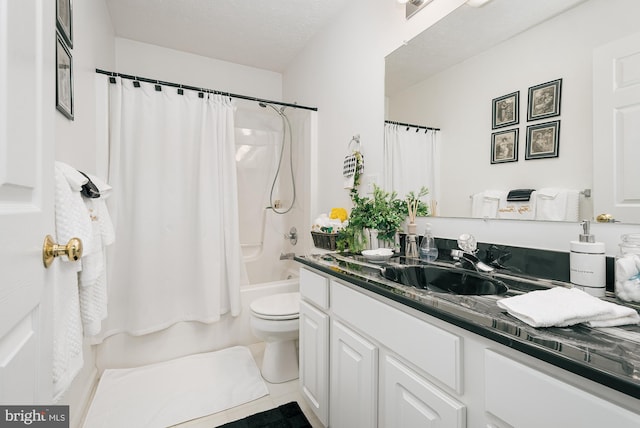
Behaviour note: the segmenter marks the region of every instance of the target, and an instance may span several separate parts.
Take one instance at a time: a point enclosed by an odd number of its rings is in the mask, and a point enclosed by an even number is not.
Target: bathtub
[[[217,323],[207,324],[196,322],[180,322],[162,331],[142,336],[130,336],[126,334],[118,334],[110,337],[97,347],[96,363],[99,373],[108,368],[129,368],[168,360],[192,354],[218,350],[237,345],[248,345],[259,342],[250,329],[250,304],[254,299],[273,294],[299,291],[298,269],[293,266],[285,272],[285,278],[280,280],[246,285],[241,288],[240,293],[242,306],[240,315],[234,317],[225,313]]]

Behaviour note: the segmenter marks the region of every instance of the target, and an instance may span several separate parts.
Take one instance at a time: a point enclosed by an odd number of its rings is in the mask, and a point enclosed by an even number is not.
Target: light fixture
[[[471,6],[472,7],[481,7],[490,1],[492,0],[467,0],[467,5]]]
[[[405,4],[406,15],[405,15],[407,19],[413,15],[425,6],[434,0],[397,0],[398,3]]]

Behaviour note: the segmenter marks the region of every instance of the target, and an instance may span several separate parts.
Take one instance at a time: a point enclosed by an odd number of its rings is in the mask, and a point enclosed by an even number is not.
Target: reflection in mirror
[[[573,221],[610,211],[597,205],[597,193],[590,199],[583,191],[593,189],[594,178],[593,133],[592,69],[594,49],[638,31],[636,18],[640,12],[640,2],[633,0],[493,0],[481,8],[462,6],[386,58],[386,119],[440,128],[438,215],[445,217],[464,217],[479,216],[491,216],[511,190],[532,189],[538,190],[527,204],[521,201],[506,212],[499,212],[495,217]],[[559,79],[563,81],[558,96],[558,115],[539,118],[528,117],[529,89]],[[510,118],[506,127],[495,127],[492,101],[516,93],[519,104],[515,118]],[[524,156],[545,154],[532,144],[534,138],[543,138],[542,130],[551,129],[549,144],[558,156]],[[504,132],[512,141],[506,141],[515,153],[507,157],[496,149],[495,142]],[[573,203],[564,206],[555,199],[559,196]],[[546,212],[546,217],[536,216],[536,209]]]

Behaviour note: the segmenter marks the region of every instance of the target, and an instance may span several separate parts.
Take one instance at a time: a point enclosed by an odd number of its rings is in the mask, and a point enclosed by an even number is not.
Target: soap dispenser
[[[420,259],[429,262],[436,260],[438,256],[438,249],[435,243],[435,240],[432,234],[431,229],[431,224],[427,223],[424,235],[421,242],[419,251]]]
[[[605,247],[604,243],[595,241],[595,236],[590,233],[590,221],[584,220],[580,223],[583,228],[583,233],[579,235],[579,241],[570,241],[570,282],[576,287],[596,297],[604,297],[606,286],[606,268]]]

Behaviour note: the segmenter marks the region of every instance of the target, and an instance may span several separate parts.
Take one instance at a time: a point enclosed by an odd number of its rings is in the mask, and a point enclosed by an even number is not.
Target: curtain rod
[[[317,107],[309,107],[296,104],[287,103],[263,99],[222,91],[198,87],[153,79],[107,71],[96,68],[96,73],[100,74],[104,74],[111,77],[120,77],[125,79],[141,81],[154,84],[179,88],[227,96],[235,98],[266,103],[289,107],[299,108],[308,110],[317,111]]]
[[[435,128],[427,126],[418,125],[393,121],[385,120],[385,123],[390,124],[402,126],[411,127],[419,129],[422,129],[436,131],[440,131],[440,128]]]

